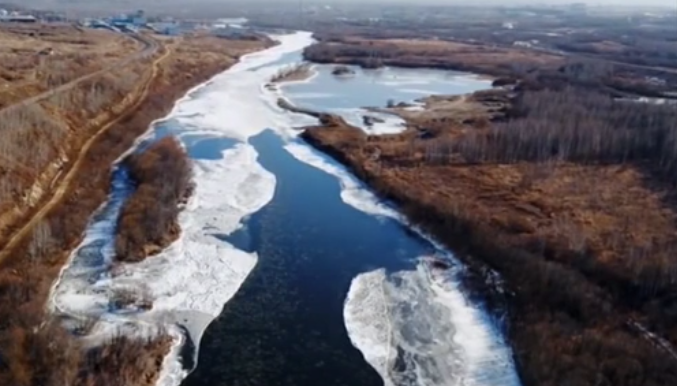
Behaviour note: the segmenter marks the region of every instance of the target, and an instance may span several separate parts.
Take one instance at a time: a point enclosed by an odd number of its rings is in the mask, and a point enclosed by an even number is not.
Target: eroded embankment
[[[97,138],[85,155],[63,198],[16,247],[10,257],[4,262],[0,280],[0,302],[2,306],[2,346],[0,350],[1,361],[5,364],[0,372],[0,383],[10,385],[89,385],[93,384],[122,385],[145,385],[153,383],[164,355],[170,347],[165,337],[138,340],[132,337],[117,337],[102,348],[94,351],[85,350],[80,342],[62,331],[57,323],[44,323],[45,318],[51,320],[53,316],[44,314],[44,305],[52,285],[72,249],[78,244],[92,213],[106,200],[110,185],[110,174],[114,161],[128,149],[139,135],[146,131],[153,120],[167,113],[176,99],[192,87],[226,68],[231,61],[208,61],[186,69],[178,50],[161,62],[143,100],[132,108],[123,112],[123,116]],[[86,332],[91,325],[90,320],[82,318],[77,329]],[[96,364],[107,363],[103,367]]]

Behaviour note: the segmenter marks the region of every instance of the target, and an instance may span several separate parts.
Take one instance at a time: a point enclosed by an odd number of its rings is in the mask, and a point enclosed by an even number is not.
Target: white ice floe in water
[[[295,92],[294,95],[294,99],[300,100],[304,100],[323,99],[332,98],[336,97],[336,94],[331,93],[327,92]],[[283,85],[282,88],[284,91],[286,85]]]
[[[491,88],[491,80],[472,75],[455,72],[447,72],[435,70],[425,70],[421,71],[409,70],[400,70],[390,76],[386,75],[377,79],[380,84],[398,88],[405,91],[412,90],[422,91],[428,86],[433,86],[440,84],[458,89],[460,93],[469,92],[479,89]],[[433,91],[427,94],[433,94],[438,93]]]
[[[291,129],[293,120],[289,114],[281,114],[282,110],[276,105],[277,93],[271,92],[262,92],[264,84],[282,68],[287,64],[263,66],[280,58],[286,53],[299,51],[313,41],[309,33],[299,33],[293,35],[280,37],[281,44],[265,51],[247,56],[240,62],[227,71],[213,78],[208,85],[197,91],[199,98],[189,98],[176,106],[171,116],[181,123],[188,123],[199,127],[203,130],[213,130],[232,138],[244,141],[268,128],[280,130]]]
[[[139,336],[149,336],[165,329],[175,338],[171,351],[164,361],[158,386],[177,386],[187,374],[179,360],[179,352],[184,340],[176,324],[183,325],[197,347],[207,325],[219,315],[224,305],[237,291],[256,264],[257,256],[238,249],[222,239],[242,225],[243,218],[257,211],[273,198],[276,178],[258,163],[256,150],[248,143],[239,143],[221,153],[221,158],[193,160],[195,191],[179,218],[182,231],[180,238],[164,251],[139,263],[117,265],[112,273],[115,228],[121,207],[131,192],[131,186],[123,169],[114,174],[113,189],[107,202],[91,219],[82,242],[71,256],[53,287],[48,305],[50,311],[63,315],[73,328],[88,317],[99,320],[85,339],[92,344],[104,341],[113,334],[121,333]],[[247,56],[230,69],[191,91],[177,103],[168,118],[177,124],[165,129],[182,140],[190,136],[207,134],[212,138],[246,139],[269,127],[291,131],[292,116],[285,114],[275,105],[274,97],[261,91],[264,83],[281,67],[273,64],[288,53],[297,52],[312,42],[309,32],[277,36],[282,44]],[[120,290],[130,290],[152,300],[152,309],[116,306],[113,299]],[[154,135],[152,128],[144,138],[151,141]]]
[[[461,264],[450,256],[454,268],[444,271],[430,271],[425,263],[419,263],[415,270],[398,272],[390,274],[381,269],[359,275],[353,280],[344,306],[344,319],[349,336],[354,346],[361,351],[365,359],[382,377],[386,386],[516,386],[520,384],[513,362],[511,349],[485,310],[471,304],[460,287]],[[366,213],[406,223],[405,219],[395,210],[381,201],[345,168],[310,147],[297,143],[289,143],[284,148],[297,159],[336,177],[341,187],[341,198],[347,204]],[[372,134],[396,133],[402,130],[396,117],[388,122],[393,128],[376,132],[364,127],[361,121],[364,109],[345,109],[337,112],[353,124]],[[417,229],[413,229],[430,241],[439,251],[443,248]],[[378,117],[393,118],[385,113]]]
[[[365,359],[382,377],[386,386],[516,386],[520,384],[513,362],[511,349],[485,311],[470,304],[460,287],[461,264],[449,255],[454,268],[444,271],[430,271],[422,261],[414,271],[403,271],[388,275],[383,269],[358,275],[353,281],[344,307],[344,318],[351,341],[362,353]],[[382,202],[342,166],[327,160],[312,148],[296,143],[289,143],[284,148],[297,159],[336,177],[341,185],[341,197],[345,203],[365,213],[390,218],[405,223],[405,219],[396,211]],[[418,230],[413,229],[441,251],[442,247]]]
[[[462,293],[455,273],[446,271],[430,271],[422,261],[414,270],[388,274],[382,269],[358,275],[352,282],[344,307],[344,317],[349,336],[354,346],[362,352],[365,359],[383,378],[386,386],[506,386],[519,385],[510,350],[482,311],[472,306]]]

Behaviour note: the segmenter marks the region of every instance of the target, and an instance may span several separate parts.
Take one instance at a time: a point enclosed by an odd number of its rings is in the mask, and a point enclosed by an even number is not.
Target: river
[[[392,208],[378,200],[340,165],[303,143],[294,128],[315,123],[308,117],[283,111],[274,102],[282,95],[300,106],[337,112],[356,124],[361,124],[361,106],[383,106],[388,100],[409,101],[431,94],[460,94],[488,87],[487,81],[461,73],[394,69],[357,71],[353,77],[335,78],[328,66],[318,66],[316,75],[307,81],[292,83],[271,92],[263,86],[281,67],[300,61],[300,50],[312,42],[308,33],[280,36],[281,45],[250,56],[181,99],[167,118],[155,123],[133,152],[166,135],[178,136],[194,162],[196,191],[179,218],[183,236],[163,253],[136,264],[126,264],[111,272],[112,238],[119,209],[130,190],[124,169],[117,168],[113,176],[113,188],[108,203],[92,218],[82,245],[74,252],[51,293],[50,309],[71,324],[86,316],[100,320],[87,338],[96,342],[118,332],[148,336],[167,329],[177,340],[163,367],[159,386],[236,385],[468,385],[519,385],[510,350],[492,319],[463,293],[460,284],[464,269],[455,259],[409,227]],[[151,311],[111,307],[111,296],[121,288],[140,290],[155,301]],[[383,115],[384,122],[364,129],[375,134],[402,131],[400,119]],[[445,254],[453,266],[447,271],[430,270],[424,258],[434,253]]]

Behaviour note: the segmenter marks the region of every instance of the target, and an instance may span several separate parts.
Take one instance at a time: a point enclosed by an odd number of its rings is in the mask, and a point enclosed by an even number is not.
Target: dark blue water
[[[204,160],[217,160],[223,158],[223,152],[235,146],[238,141],[230,138],[222,137],[208,137],[200,135],[194,136],[183,136],[182,140],[186,147],[187,154],[193,159]]]
[[[352,279],[360,273],[383,267],[392,270],[411,269],[415,257],[433,251],[428,243],[405,229],[395,221],[373,217],[346,205],[340,198],[340,188],[336,178],[298,161],[283,149],[283,140],[268,130],[249,141],[258,150],[260,163],[277,177],[274,199],[261,210],[250,217],[239,231],[224,238],[239,248],[258,252],[258,264],[237,293],[226,305],[220,317],[211,324],[204,335],[199,351],[199,363],[194,372],[182,383],[186,386],[223,385],[354,386],[380,386],[384,383],[379,376],[364,360],[360,352],[352,346],[344,326],[343,304]]]
[[[181,135],[180,139],[185,147],[187,153],[191,159],[202,160],[217,160],[222,158],[224,151],[230,149],[236,145],[238,141],[231,138],[220,136],[196,135]],[[135,152],[140,153],[159,140],[169,136],[175,136],[185,129],[185,125],[172,118],[155,123],[153,129],[136,148]]]

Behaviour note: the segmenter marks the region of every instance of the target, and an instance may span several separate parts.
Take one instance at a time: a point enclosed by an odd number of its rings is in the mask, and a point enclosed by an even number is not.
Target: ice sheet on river
[[[353,280],[344,306],[344,317],[351,342],[363,353],[365,360],[379,372],[388,386],[519,386],[510,350],[497,332],[481,311],[470,305],[459,288],[453,272],[443,271],[430,271],[422,261],[415,270],[398,272],[390,274],[381,269],[359,275]]]
[[[245,141],[269,127],[284,135],[294,136],[292,127],[306,124],[308,118],[284,112],[274,104],[279,94],[265,91],[263,86],[285,63],[274,63],[286,54],[298,51],[312,42],[308,33],[281,36],[282,45],[244,57],[241,62],[190,93],[177,104],[166,122],[165,129],[190,147],[189,137],[199,135],[242,140],[215,159],[194,159],[196,191],[179,219],[183,231],[180,239],[160,254],[136,264],[123,264],[112,277],[109,272],[113,251],[113,233],[119,209],[130,189],[123,173],[117,176],[108,202],[91,221],[84,241],[71,257],[52,293],[51,310],[73,317],[98,316],[101,320],[91,338],[104,337],[121,329],[130,334],[156,334],[159,327],[179,323],[185,326],[197,345],[204,330],[238,289],[256,263],[257,256],[237,249],[219,238],[237,229],[244,217],[257,211],[271,199],[275,188],[275,177],[258,164],[256,150]],[[381,373],[386,383],[400,385],[494,385],[494,380],[513,381],[508,372],[489,372],[488,383],[472,383],[480,380],[477,369],[494,368],[494,363],[503,365],[505,347],[497,343],[497,335],[482,321],[481,313],[465,303],[460,290],[452,285],[429,280],[427,287],[420,270],[390,275],[377,271],[358,276],[354,281],[346,304],[345,319],[351,341],[365,354],[365,359]],[[373,214],[400,219],[396,212],[381,202],[346,171],[313,150],[298,143],[290,143],[285,148],[297,158],[338,177],[343,200],[358,209]],[[141,288],[155,300],[151,311],[117,309],[111,306],[111,295],[118,288]],[[169,332],[176,337],[171,353],[165,359],[158,386],[178,386],[186,374],[178,359],[182,337],[178,329],[170,328]],[[405,317],[413,306],[421,313],[414,319]],[[445,317],[451,322],[434,325],[433,320]],[[455,370],[459,378],[449,378],[447,370]],[[426,333],[426,328],[434,332],[434,336]],[[402,355],[395,355],[399,346]],[[146,138],[153,139],[152,130]]]
[[[193,158],[196,188],[187,206],[180,214],[181,237],[163,252],[135,264],[120,264],[111,272],[114,249],[115,224],[122,204],[132,189],[124,172],[114,174],[112,191],[107,202],[90,221],[83,241],[73,253],[52,290],[49,305],[50,310],[63,316],[74,325],[88,317],[94,317],[99,320],[87,339],[94,344],[117,333],[148,336],[166,328],[176,338],[170,354],[165,358],[158,386],[178,386],[186,374],[178,359],[182,338],[179,329],[171,326],[176,323],[185,327],[196,346],[208,324],[219,315],[224,305],[235,293],[256,264],[257,256],[237,249],[221,238],[240,227],[243,218],[257,211],[273,198],[276,178],[258,163],[256,150],[244,141],[221,152],[221,157]],[[150,142],[159,136],[158,127],[181,140],[184,146],[192,146],[187,139],[196,135],[243,140],[269,127],[290,128],[290,117],[280,113],[272,98],[266,98],[261,91],[263,84],[280,68],[273,63],[286,54],[296,52],[311,43],[310,33],[297,33],[277,37],[281,44],[264,51],[248,55],[230,69],[191,91],[177,103],[167,119],[156,124],[143,139]],[[153,299],[153,308],[148,311],[132,307],[117,307],[112,300],[119,289],[131,290]]]

